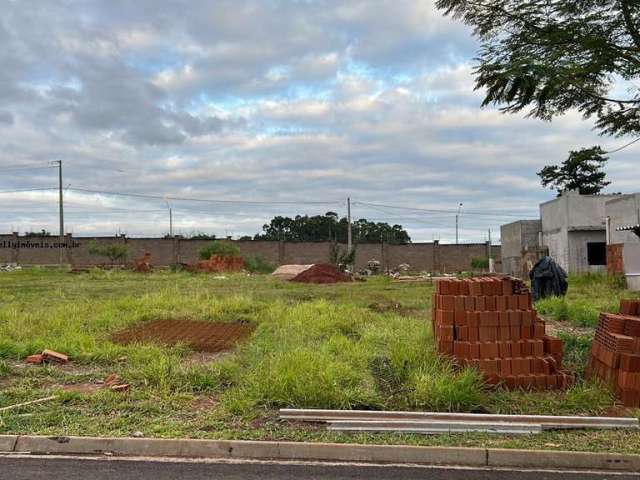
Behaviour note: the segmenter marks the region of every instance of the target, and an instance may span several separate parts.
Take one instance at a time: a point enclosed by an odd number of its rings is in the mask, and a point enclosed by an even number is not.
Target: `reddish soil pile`
[[[305,283],[328,284],[343,282],[351,282],[352,278],[348,275],[338,270],[336,266],[331,264],[315,264],[290,280],[292,281]]]
[[[124,330],[113,335],[112,340],[117,343],[125,344],[139,342],[152,342],[169,345],[180,343],[185,344],[194,350],[206,352],[219,352],[232,348],[236,342],[249,336],[255,328],[252,324],[238,322],[230,323],[183,320],[155,320]]]

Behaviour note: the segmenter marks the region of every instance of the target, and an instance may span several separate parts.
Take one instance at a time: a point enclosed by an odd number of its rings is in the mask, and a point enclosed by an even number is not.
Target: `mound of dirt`
[[[291,279],[291,281],[306,283],[327,284],[342,282],[351,282],[352,278],[348,275],[338,270],[336,266],[332,264],[314,264]]]

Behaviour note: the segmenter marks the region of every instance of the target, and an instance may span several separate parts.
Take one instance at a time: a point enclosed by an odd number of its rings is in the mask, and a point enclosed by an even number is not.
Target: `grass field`
[[[481,435],[346,435],[325,432],[321,427],[278,423],[275,412],[281,407],[400,409],[504,413],[609,414],[615,402],[607,388],[581,381],[567,392],[531,393],[486,389],[475,370],[458,371],[434,354],[428,319],[432,286],[427,283],[394,283],[382,277],[352,284],[310,285],[281,282],[266,276],[229,275],[225,280],[206,275],[164,272],[145,275],[115,271],[97,271],[77,275],[51,270],[34,269],[0,274],[0,407],[59,393],[59,400],[0,414],[0,433],[128,436],[139,430],[149,437],[219,438],[489,446],[621,451],[640,451],[640,434],[621,432],[550,433],[522,438]],[[109,341],[111,334],[136,323],[158,319],[182,319],[216,321],[248,321],[258,325],[251,339],[224,355],[195,354],[183,346],[170,348],[151,344],[122,346]],[[561,322],[555,325],[566,343],[567,366],[582,371],[590,343],[588,328],[576,333],[571,325],[592,326],[600,308],[616,309],[618,298],[626,292],[602,277],[573,278],[567,300],[545,300],[539,310]],[[73,361],[64,366],[25,366],[23,357],[50,348],[68,353]],[[96,382],[113,372],[132,384],[129,392],[123,394],[95,388]]]

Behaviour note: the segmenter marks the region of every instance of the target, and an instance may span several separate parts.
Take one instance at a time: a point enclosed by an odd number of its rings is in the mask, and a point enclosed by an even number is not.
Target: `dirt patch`
[[[327,284],[342,282],[351,282],[352,278],[348,275],[338,270],[337,266],[330,264],[314,264],[309,268],[292,278],[291,281],[306,283]]]
[[[593,336],[596,329],[589,327],[581,327],[575,326],[567,322],[560,322],[555,320],[544,318],[546,326],[546,335],[556,336],[560,332],[566,333],[570,334],[574,336]]]
[[[424,312],[420,309],[405,307],[399,303],[395,302],[374,302],[368,305],[368,307],[371,311],[382,314],[387,313],[395,313],[402,316],[423,316]]]
[[[252,324],[241,322],[230,323],[184,320],[157,320],[147,322],[119,332],[112,336],[112,340],[116,343],[126,344],[138,342],[151,342],[169,345],[182,343],[194,350],[202,352],[220,352],[230,349],[239,341],[249,336],[255,328]]]
[[[77,393],[86,394],[94,393],[100,389],[101,385],[85,383],[79,384],[68,384],[60,385],[61,389],[66,392],[73,392]]]
[[[219,401],[216,397],[206,396],[199,396],[194,398],[191,404],[191,410],[200,412],[203,411],[207,411],[214,410],[219,405]]]

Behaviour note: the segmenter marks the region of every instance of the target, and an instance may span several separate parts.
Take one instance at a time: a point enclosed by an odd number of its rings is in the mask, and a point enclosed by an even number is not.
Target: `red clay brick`
[[[436,318],[439,325],[454,325],[454,312],[449,310],[437,310]]]
[[[624,371],[631,372],[640,372],[640,354],[635,354],[621,353],[620,356],[620,369]]]
[[[503,296],[497,296],[496,298],[495,296],[496,306],[496,310],[502,312],[506,311],[508,306],[507,297]]]
[[[499,356],[503,358],[508,358],[512,357],[511,343],[509,342],[500,342],[499,345]]]
[[[440,298],[440,308],[444,310],[448,310],[453,311],[454,309],[454,299],[455,297],[451,295],[442,295]]]
[[[470,342],[478,342],[479,340],[479,331],[478,327],[473,327],[469,326],[468,329],[468,337]]]
[[[509,324],[512,326],[521,326],[522,322],[521,312],[515,310],[511,310],[509,311],[508,312],[509,320]]]
[[[518,309],[523,310],[528,310],[530,307],[531,300],[530,298],[530,294],[521,294],[517,296],[518,300]]]
[[[494,296],[489,296],[485,298],[485,306],[486,310],[491,311],[496,311],[496,297]]]
[[[31,355],[27,357],[26,356],[25,362],[29,364],[42,364],[44,361],[43,356],[40,354],[34,354],[36,355]]]
[[[507,306],[508,310],[518,310],[518,296],[514,295],[509,295],[507,298]]]
[[[512,360],[508,358],[502,358],[500,361],[500,375],[503,376],[511,375],[512,373]]]
[[[486,309],[486,300],[485,296],[479,296],[475,297],[475,310],[478,311],[485,311]]]
[[[513,294],[513,283],[512,279],[508,278],[504,278],[502,281],[502,289],[503,295],[509,295]]]
[[[464,341],[468,341],[469,339],[469,331],[468,327],[456,327],[456,339],[459,340]]]
[[[465,298],[464,296],[456,295],[454,298],[454,311],[465,311]]]
[[[465,310],[470,311],[476,310],[475,309],[475,298],[472,296],[465,296]]]
[[[42,351],[42,356],[44,361],[49,361],[57,363],[61,363],[63,364],[68,362],[69,358],[67,355],[62,353],[51,350],[46,349]]]
[[[480,344],[477,342],[470,342],[469,347],[469,358],[472,359],[479,359],[480,357]]]

